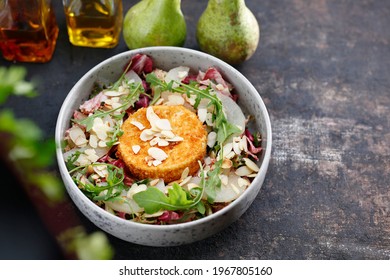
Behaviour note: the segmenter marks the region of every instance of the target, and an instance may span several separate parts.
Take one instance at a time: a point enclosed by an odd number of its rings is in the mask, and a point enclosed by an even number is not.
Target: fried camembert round
[[[117,154],[126,164],[133,176],[141,180],[147,178],[154,179],[161,178],[167,183],[180,179],[184,170],[188,167],[190,176],[194,174],[199,170],[199,165],[198,161],[202,161],[206,155],[207,137],[207,132],[195,113],[179,105],[172,106],[158,105],[140,109],[131,115],[122,125],[123,135],[120,137]]]

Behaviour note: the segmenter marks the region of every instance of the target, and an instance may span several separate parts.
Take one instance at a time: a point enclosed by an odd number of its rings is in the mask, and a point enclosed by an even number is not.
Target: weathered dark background
[[[262,189],[255,201],[241,219],[222,232],[208,239],[191,245],[169,248],[153,248],[135,245],[110,237],[117,259],[390,259],[390,27],[390,2],[381,0],[246,0],[247,5],[261,23],[261,39],[257,52],[250,60],[237,67],[254,85],[264,100],[270,114],[273,130],[273,150],[269,170]],[[53,61],[45,64],[21,64],[28,68],[30,77],[36,77],[41,80],[39,97],[32,100],[13,98],[6,104],[15,110],[17,116],[31,118],[43,128],[49,137],[54,135],[56,118],[63,100],[76,81],[89,69],[104,59],[127,49],[122,38],[119,46],[113,49],[95,49],[72,47],[68,41],[61,1],[54,1],[60,33]],[[2,201],[1,205],[0,258],[28,258],[49,259],[63,257],[48,234],[23,192],[3,167],[1,171]],[[195,37],[196,22],[208,1],[182,0],[182,9],[188,24],[187,48],[198,49]],[[125,0],[125,10],[137,2]],[[88,228],[96,230],[88,221],[81,217]],[[13,64],[0,59],[1,66]]]

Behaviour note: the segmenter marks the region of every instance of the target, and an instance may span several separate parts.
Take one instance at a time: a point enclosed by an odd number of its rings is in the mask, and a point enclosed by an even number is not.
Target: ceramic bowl
[[[223,229],[238,219],[248,208],[257,196],[265,177],[270,159],[272,138],[270,119],[261,97],[254,87],[243,75],[230,65],[210,55],[190,49],[173,47],[150,47],[125,52],[114,56],[96,65],[81,78],[70,91],[62,105],[57,122],[55,136],[57,148],[56,152],[60,172],[68,193],[71,198],[80,211],[98,227],[110,234],[126,241],[138,244],[152,246],[173,246],[191,243],[209,237]],[[118,79],[129,59],[137,53],[147,54],[153,58],[155,67],[166,70],[183,65],[189,66],[194,71],[206,69],[211,66],[216,67],[227,81],[231,83],[239,94],[239,104],[245,114],[252,114],[255,118],[252,130],[261,132],[263,152],[259,162],[260,170],[249,187],[240,197],[223,209],[211,215],[201,219],[181,224],[169,225],[154,225],[142,224],[122,219],[107,212],[88,199],[73,182],[66,168],[61,143],[65,133],[69,126],[72,115],[82,102],[86,100],[95,81],[104,82],[111,82]]]

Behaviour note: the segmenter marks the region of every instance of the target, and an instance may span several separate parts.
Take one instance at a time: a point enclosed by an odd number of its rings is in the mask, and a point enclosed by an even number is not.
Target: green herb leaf
[[[207,195],[207,198],[208,202],[212,203],[215,201],[217,189],[221,189],[221,180],[219,176],[221,172],[222,163],[222,159],[218,161],[214,164],[214,169],[210,171],[207,172],[208,177],[205,181],[205,191]]]
[[[85,175],[88,171],[89,166],[82,166],[77,167],[69,172],[71,174],[76,173],[72,177],[76,184],[80,186],[83,192],[90,198],[95,201],[105,201],[121,194],[122,190],[128,188],[123,184],[124,177],[124,173],[123,169],[111,164],[101,163],[94,163],[90,165],[91,166],[106,165],[108,173],[106,180],[107,185],[95,185],[93,181],[82,182],[79,178],[81,175]],[[101,192],[106,191],[105,194]]]
[[[188,198],[188,194],[181,186],[174,182],[172,189],[168,189],[168,196],[161,191],[157,188],[153,187],[149,187],[146,191],[140,192],[134,195],[133,198],[139,206],[144,208],[146,214],[151,214],[157,212],[161,210],[185,210],[190,209],[196,206],[199,202],[202,196],[202,192],[199,192],[197,196],[194,199]]]

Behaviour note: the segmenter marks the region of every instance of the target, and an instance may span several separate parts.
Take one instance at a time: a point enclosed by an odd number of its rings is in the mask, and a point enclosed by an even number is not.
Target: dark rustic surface
[[[253,84],[263,98],[270,114],[273,130],[273,150],[269,170],[261,192],[241,219],[222,232],[208,239],[191,245],[169,248],[152,248],[130,244],[110,237],[118,259],[390,259],[390,91],[390,2],[379,0],[246,0],[247,4],[261,23],[261,36],[259,48],[250,60],[237,67]],[[127,49],[122,38],[119,46],[113,49],[93,49],[74,47],[68,43],[63,12],[59,1],[54,1],[60,33],[53,61],[46,64],[21,64],[28,68],[30,77],[36,77],[42,81],[39,88],[41,96],[32,100],[13,98],[6,104],[15,110],[17,116],[31,118],[43,128],[49,137],[54,134],[56,117],[66,95],[77,80],[89,69],[104,59]],[[195,37],[196,22],[208,1],[182,0],[182,8],[189,26],[186,47],[198,49]],[[36,235],[42,233],[40,226],[22,223],[0,231],[12,241],[29,240],[33,228]],[[0,255],[4,258],[61,258],[56,252],[48,249],[46,254],[32,255],[21,249],[12,255]],[[13,199],[7,206],[7,215],[19,219],[12,207],[21,207],[24,200]],[[10,180],[7,184],[10,193],[20,194]],[[16,248],[40,248],[30,239],[31,243]],[[137,1],[123,1],[126,10]],[[92,231],[97,229],[85,219],[85,223]],[[52,239],[40,247],[45,248],[52,246]],[[9,247],[2,237],[1,249]],[[1,66],[13,64],[0,59]],[[6,176],[6,171],[2,170],[2,177]]]

